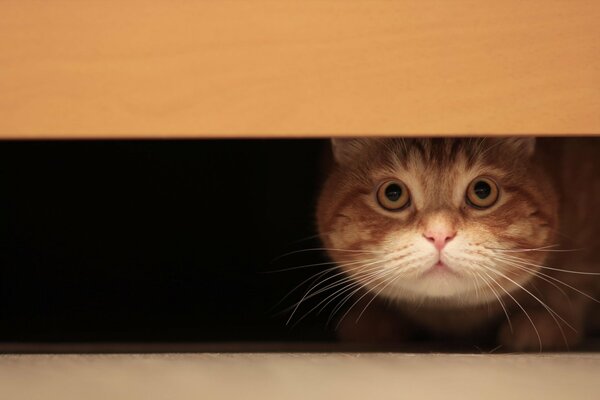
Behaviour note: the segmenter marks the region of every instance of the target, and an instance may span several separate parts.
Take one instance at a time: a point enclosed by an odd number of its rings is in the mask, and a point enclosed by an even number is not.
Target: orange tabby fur
[[[335,162],[319,197],[317,215],[319,233],[330,256],[351,279],[353,299],[340,327],[341,336],[353,340],[393,341],[409,336],[412,328],[417,327],[442,337],[480,335],[493,330],[506,350],[566,349],[579,343],[585,330],[586,316],[600,283],[600,263],[596,252],[600,247],[600,212],[596,206],[600,200],[600,141],[593,139],[542,139],[535,142],[534,138],[442,139],[375,139],[333,139]],[[500,191],[498,202],[488,209],[475,209],[464,200],[470,181],[481,176],[491,177],[498,184]],[[411,203],[406,209],[391,212],[379,206],[375,194],[380,183],[390,179],[401,180],[410,191]],[[439,253],[423,233],[432,227],[450,228],[455,235]],[[449,266],[445,271],[430,273],[431,267],[438,258]],[[574,249],[568,253],[555,250]]]

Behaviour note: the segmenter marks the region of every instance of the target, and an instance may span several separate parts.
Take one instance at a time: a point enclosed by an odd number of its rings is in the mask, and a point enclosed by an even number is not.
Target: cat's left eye
[[[468,204],[475,208],[480,209],[488,208],[495,204],[499,196],[499,191],[498,186],[492,179],[484,177],[478,177],[471,182],[467,188],[466,199]]]
[[[390,180],[380,185],[377,191],[377,199],[380,206],[389,211],[399,211],[405,208],[410,203],[410,194],[406,186],[403,182],[395,180]]]

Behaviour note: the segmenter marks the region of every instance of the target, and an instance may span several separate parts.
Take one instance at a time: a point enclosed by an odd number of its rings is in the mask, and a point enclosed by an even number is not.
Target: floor
[[[171,354],[0,355],[0,398],[13,400],[94,399],[228,399],[232,398],[255,399],[363,399],[384,398],[463,399],[593,399],[600,399],[600,353],[538,354],[521,355],[511,354],[428,354],[400,353],[169,353]]]

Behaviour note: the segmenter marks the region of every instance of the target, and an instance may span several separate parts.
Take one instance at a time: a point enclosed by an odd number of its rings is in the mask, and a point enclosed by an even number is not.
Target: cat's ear
[[[353,163],[365,150],[369,144],[369,139],[359,138],[332,138],[331,141],[332,149],[335,161],[341,165],[347,165]]]
[[[533,155],[535,151],[535,145],[536,141],[535,137],[510,137],[503,140],[507,147],[511,148],[515,153],[525,155],[523,156],[529,157]]]

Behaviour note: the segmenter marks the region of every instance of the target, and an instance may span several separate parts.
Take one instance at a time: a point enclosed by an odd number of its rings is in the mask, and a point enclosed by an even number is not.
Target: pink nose
[[[435,229],[431,229],[426,231],[423,235],[427,240],[434,244],[435,248],[440,252],[450,240],[451,241],[456,235],[456,231],[451,229],[447,227],[438,227]]]

